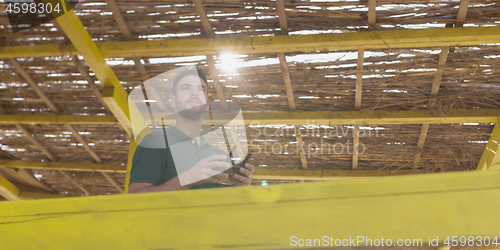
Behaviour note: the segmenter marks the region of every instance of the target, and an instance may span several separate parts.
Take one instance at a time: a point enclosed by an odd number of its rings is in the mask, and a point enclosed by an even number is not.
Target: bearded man
[[[176,123],[161,131],[154,132],[146,136],[139,144],[133,156],[129,187],[129,193],[134,193],[164,191],[219,187],[228,186],[221,183],[227,179],[234,184],[230,186],[247,186],[251,184],[252,178],[252,173],[255,169],[254,165],[247,163],[240,171],[242,175],[236,174],[230,176],[226,173],[214,169],[227,169],[231,166],[228,154],[221,149],[210,144],[201,133],[203,115],[210,109],[208,97],[208,86],[206,76],[203,71],[193,67],[178,74],[173,82],[171,104],[176,112]],[[180,169],[179,165],[187,166]]]

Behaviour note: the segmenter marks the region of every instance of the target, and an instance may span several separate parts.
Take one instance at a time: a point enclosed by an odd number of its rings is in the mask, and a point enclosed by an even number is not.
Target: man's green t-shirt
[[[148,135],[141,141],[137,147],[132,160],[132,167],[130,175],[130,183],[146,182],[157,186],[164,183],[178,175],[178,172],[175,166],[174,159],[172,152],[173,151],[177,154],[183,154],[175,156],[182,159],[184,165],[194,166],[199,161],[212,155],[225,155],[229,159],[228,155],[225,151],[210,144],[202,134],[200,137],[201,141],[199,147],[197,140],[188,136],[173,126],[169,126],[166,130],[158,131],[152,133]],[[203,184],[191,187],[191,189],[222,187],[227,185],[209,182]],[[172,151],[171,145],[176,147]]]

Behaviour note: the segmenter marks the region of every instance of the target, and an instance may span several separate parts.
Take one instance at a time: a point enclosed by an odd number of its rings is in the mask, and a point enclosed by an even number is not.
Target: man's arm
[[[163,191],[186,190],[193,186],[200,185],[206,182],[222,183],[222,179],[226,179],[230,176],[226,173],[213,170],[213,168],[222,168],[226,169],[230,167],[229,162],[222,162],[228,157],[224,155],[213,155],[200,161],[194,166],[181,174],[184,181],[190,184],[184,185],[180,185],[179,175],[162,184],[155,186],[154,184],[146,182],[138,182],[129,184],[129,193],[154,192]]]
[[[165,191],[186,190],[188,189],[192,186],[190,185],[181,186],[177,175],[175,177],[164,183],[157,186],[156,186],[151,183],[143,182],[131,183],[129,186],[129,193],[139,193],[154,192]]]

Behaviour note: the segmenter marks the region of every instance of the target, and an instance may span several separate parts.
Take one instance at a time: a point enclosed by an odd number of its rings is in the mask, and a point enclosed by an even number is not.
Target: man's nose
[[[201,91],[195,88],[194,87],[191,91],[191,96],[197,96],[201,94],[200,92],[204,92],[202,91]]]

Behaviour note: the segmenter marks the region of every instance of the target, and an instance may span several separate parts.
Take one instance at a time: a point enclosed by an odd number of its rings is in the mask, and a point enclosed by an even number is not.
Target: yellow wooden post
[[[127,165],[126,177],[124,191],[126,193],[128,193],[128,189],[130,178],[130,173],[132,166],[132,162],[133,156],[137,147],[137,143],[136,142],[134,138],[130,139],[129,150]]]
[[[498,169],[500,168],[500,126],[499,128],[500,117],[499,117],[494,127],[490,137],[483,153],[476,169],[479,170]]]

